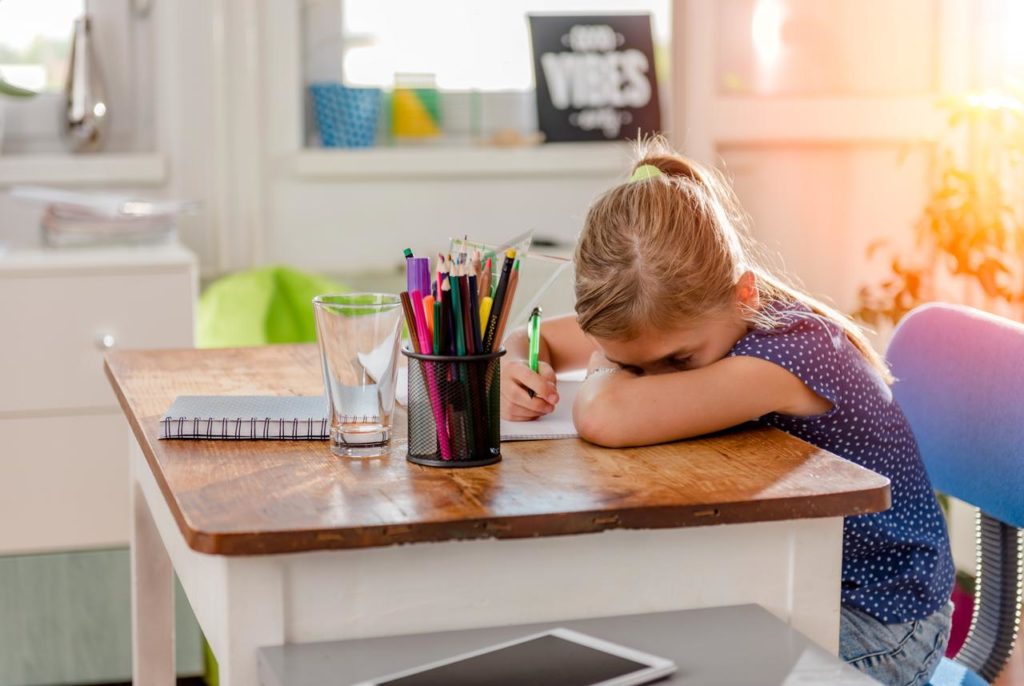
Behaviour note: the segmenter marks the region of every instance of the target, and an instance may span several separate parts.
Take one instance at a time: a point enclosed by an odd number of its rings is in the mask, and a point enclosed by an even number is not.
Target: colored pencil
[[[427,388],[435,420],[435,426],[437,430],[439,446],[442,459],[451,459],[451,446],[449,441],[444,411],[442,407],[435,371],[432,363],[426,361],[423,365],[426,374]],[[422,294],[419,290],[415,290],[408,294],[416,321],[421,350],[428,350],[432,348],[431,340],[427,330]],[[419,316],[415,316],[418,311]]]
[[[500,349],[503,342],[503,338],[517,288],[519,280],[519,260],[517,259],[514,265],[510,278],[506,296],[502,311],[499,316],[499,323],[494,343],[495,349]]]
[[[432,285],[432,290],[434,291],[435,299],[439,299],[439,294],[442,281],[442,274],[445,265],[444,256],[442,253],[438,253],[438,257],[436,266],[434,283]]]
[[[451,295],[454,326],[452,332],[455,344],[456,355],[462,356],[466,354],[466,350],[464,336],[464,329],[460,293],[460,289],[458,285],[457,277],[449,274],[448,281],[451,286]]]
[[[463,334],[465,339],[467,354],[471,355],[480,353],[476,346],[476,337],[473,332],[472,302],[470,296],[469,276],[462,275],[457,278],[460,291],[460,303],[462,307],[463,323]]]
[[[493,301],[491,297],[488,295],[483,297],[480,307],[479,319],[480,325],[480,333],[483,337],[483,328],[487,322]]]
[[[477,284],[478,277],[471,274],[468,278],[470,299],[471,325],[475,351],[479,354],[483,353],[482,336],[480,329],[480,302]]]
[[[478,249],[473,252],[471,264],[472,270],[470,276],[477,278],[481,275],[481,257],[480,252]]]
[[[504,306],[508,283],[516,253],[515,249],[510,248],[506,253],[494,298],[491,311],[483,340],[484,353],[492,352],[499,322],[498,320]]]
[[[441,302],[442,308],[441,315],[442,327],[441,325],[442,339],[442,354],[454,354],[454,341],[452,337],[452,333],[453,329],[451,324],[452,318],[451,297],[450,284],[446,275],[441,287]]]
[[[423,303],[425,318],[429,335],[430,333],[432,339],[435,325],[434,314],[435,297],[428,295],[423,298]]]
[[[492,281],[492,260],[489,256],[486,260],[479,283],[479,296],[481,300],[491,297]]]
[[[413,351],[417,353],[421,353],[418,337],[415,318],[413,312],[410,297],[407,291],[400,292],[400,298],[402,305]]]
[[[440,355],[442,350],[441,333],[443,329],[442,322],[442,301],[435,301],[432,306],[433,314],[433,320],[435,323],[433,330],[433,354]]]
[[[461,278],[457,275],[461,270],[461,264],[456,264],[453,268],[453,272],[449,274],[449,281],[451,285],[452,307],[454,322],[453,334],[455,339],[456,355],[463,356],[469,354],[468,349],[469,343],[466,339],[466,326],[462,296],[462,292],[465,284],[460,282]],[[454,420],[459,428],[464,430],[466,440],[464,444],[468,447],[475,445],[475,437],[472,424],[472,412],[468,412],[477,403],[473,402],[471,392],[472,381],[465,365],[460,364],[455,367],[459,380],[459,386],[462,391],[462,399],[459,404],[460,411],[455,412],[457,416]],[[462,431],[457,431],[457,435],[463,435]]]

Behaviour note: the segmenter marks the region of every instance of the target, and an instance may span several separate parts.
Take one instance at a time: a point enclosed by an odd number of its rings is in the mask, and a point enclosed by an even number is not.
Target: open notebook
[[[501,421],[501,441],[538,440],[549,440],[578,437],[572,418],[572,407],[579,388],[582,382],[575,380],[567,380],[560,377],[558,384],[558,388],[560,399],[556,409],[550,414],[532,421],[525,422]]]

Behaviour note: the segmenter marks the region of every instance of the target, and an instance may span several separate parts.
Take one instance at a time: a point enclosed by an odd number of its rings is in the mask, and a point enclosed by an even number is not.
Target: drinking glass
[[[388,454],[395,401],[398,354],[402,330],[402,309],[399,295],[377,293],[353,293],[338,295],[318,295],[313,300],[317,333],[331,420],[330,439],[332,453],[339,456],[356,457],[374,457]]]

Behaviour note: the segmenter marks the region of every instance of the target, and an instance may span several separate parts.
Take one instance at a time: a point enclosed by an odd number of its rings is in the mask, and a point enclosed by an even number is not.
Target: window
[[[532,13],[564,14],[651,13],[661,78],[665,82],[670,29],[669,0],[502,0],[498,2],[466,0],[344,0],[342,10],[343,79],[350,85],[388,87],[394,85],[396,73],[433,73],[438,89],[450,91],[524,91],[533,89],[532,61],[527,16]]]
[[[443,146],[493,141],[513,131],[533,140],[537,127],[532,53],[527,15],[532,14],[651,14],[656,67],[660,85],[663,121],[669,121],[669,77],[672,0],[306,0],[303,4],[305,82],[339,81],[351,86],[380,88],[387,92],[397,84],[438,89],[441,130],[436,142]],[[315,146],[317,138],[314,118],[307,98],[307,143]],[[376,144],[402,143],[383,134]]]
[[[38,95],[31,98],[11,98],[0,96],[4,125],[2,148],[5,154],[66,153],[60,127],[63,93],[75,19],[87,14],[90,19],[92,51],[105,87],[110,115],[110,128],[103,150],[111,152],[151,150],[153,143],[153,119],[147,108],[152,99],[152,41],[148,39],[151,26],[138,0],[0,0],[0,74],[13,84],[37,91]]]
[[[84,0],[0,0],[0,75],[9,83],[36,91],[58,92],[62,89],[65,78],[73,21],[84,13]]]

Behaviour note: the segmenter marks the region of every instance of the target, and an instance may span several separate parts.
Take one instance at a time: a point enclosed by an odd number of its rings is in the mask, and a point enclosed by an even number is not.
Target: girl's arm
[[[525,327],[515,330],[506,338],[505,346],[508,351],[501,364],[501,416],[507,419],[518,420],[530,420],[551,412],[559,400],[555,372],[584,368],[595,349],[594,345],[585,335],[577,324],[575,314],[542,320],[538,374],[529,369],[528,357],[529,343]],[[529,398],[528,390],[534,391],[535,397]]]
[[[622,370],[597,372],[584,383],[577,397],[573,410],[574,422],[581,436],[590,442],[609,447],[621,447],[656,444],[705,434],[731,427],[773,412],[805,416],[827,411],[832,404],[816,394],[794,375],[776,364],[755,357],[736,356],[725,358],[702,368],[656,375],[638,376]]]
[[[550,365],[556,372],[560,372],[585,368],[596,347],[582,331],[579,326],[575,315],[565,315],[542,320],[539,358]],[[505,345],[508,352],[505,359],[528,360],[529,341],[526,327],[514,330],[506,339]]]

